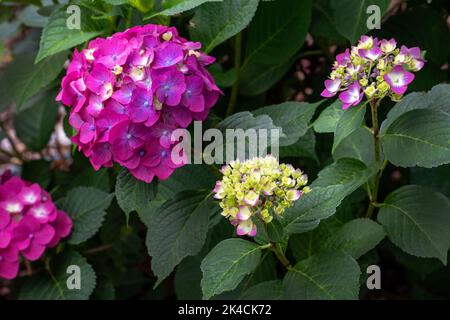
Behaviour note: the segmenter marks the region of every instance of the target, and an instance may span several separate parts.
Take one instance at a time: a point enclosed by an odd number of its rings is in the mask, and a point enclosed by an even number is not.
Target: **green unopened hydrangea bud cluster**
[[[238,160],[231,162],[220,170],[223,174],[223,179],[217,182],[213,192],[215,193],[214,198],[221,200],[220,205],[223,211],[222,215],[229,219],[232,224],[237,227],[237,235],[244,235],[255,236],[257,231],[252,218],[260,218],[264,223],[270,223],[275,215],[281,217],[287,208],[291,207],[294,201],[298,200],[302,194],[309,192],[311,190],[306,185],[308,181],[307,175],[303,173],[300,169],[295,169],[291,164],[279,164],[278,160],[270,155],[265,157],[258,157],[242,162]]]

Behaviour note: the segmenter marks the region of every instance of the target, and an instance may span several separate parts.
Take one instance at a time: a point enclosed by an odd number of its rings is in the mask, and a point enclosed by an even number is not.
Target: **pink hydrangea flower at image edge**
[[[56,209],[49,194],[38,185],[25,181],[18,177],[12,176],[8,170],[0,178],[0,278],[9,279],[15,278],[19,272],[20,256],[30,261],[34,261],[40,258],[47,248],[55,247],[61,240],[69,235],[72,229],[72,221],[68,215],[64,212]]]

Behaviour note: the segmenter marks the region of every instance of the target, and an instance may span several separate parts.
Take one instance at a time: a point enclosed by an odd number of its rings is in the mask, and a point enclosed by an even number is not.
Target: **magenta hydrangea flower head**
[[[269,155],[265,157],[257,157],[241,163],[238,159],[222,167],[223,179],[217,182],[213,191],[215,199],[220,199],[220,206],[223,210],[222,215],[229,219],[231,224],[236,227],[236,231],[239,236],[247,235],[252,236],[256,235],[257,229],[253,219],[259,219],[266,223],[270,223],[274,217],[282,217],[285,210],[293,205],[293,202],[298,200],[302,194],[309,192],[311,190],[306,185],[308,181],[307,175],[300,170],[295,168],[289,164],[280,164],[275,157]]]
[[[57,245],[61,239],[67,237],[70,233],[72,229],[72,221],[68,215],[62,211],[57,210],[49,194],[38,185],[23,180],[18,177],[12,176],[8,170],[0,178],[0,278],[11,279],[15,278],[18,274],[21,255],[26,260],[33,261],[39,259],[43,254],[47,248],[51,248]]]
[[[425,62],[423,53],[418,47],[408,48],[404,46],[397,48],[397,42],[393,39],[388,40],[384,39],[381,40],[364,35],[360,39],[357,45],[336,56],[336,60],[329,78],[324,82],[325,88],[321,95],[327,98],[337,95],[343,104],[343,109],[358,105],[365,95],[368,100],[375,99],[379,100],[385,97],[389,97],[394,101],[398,101],[406,91],[408,86],[414,79],[414,73],[422,69]]]
[[[62,81],[62,88],[56,99],[65,105],[71,107],[69,123],[77,131],[72,140],[89,159],[94,168],[109,167],[116,163],[126,168],[138,179],[150,183],[155,176],[161,179],[167,179],[177,167],[182,166],[187,161],[174,161],[170,159],[174,145],[178,142],[171,139],[171,132],[178,128],[186,128],[194,120],[204,120],[222,92],[204,67],[215,60],[200,51],[201,43],[191,42],[179,36],[175,28],[150,24],[143,26],[137,26],[122,32],[117,33],[106,39],[98,38],[90,42],[87,49],[74,52],[72,60]]]

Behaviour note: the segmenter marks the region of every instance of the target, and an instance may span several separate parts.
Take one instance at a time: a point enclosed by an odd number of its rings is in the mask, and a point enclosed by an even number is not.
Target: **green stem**
[[[378,136],[379,132],[378,115],[378,111],[379,101],[371,100],[370,102],[372,118],[373,135],[374,143],[374,157],[376,162],[378,163],[380,162],[379,143],[379,138]]]
[[[235,40],[235,49],[234,66],[236,74],[236,80],[232,87],[231,95],[228,107],[226,113],[226,117],[227,117],[234,113],[234,111],[236,104],[239,88],[239,81],[241,64],[242,44],[242,34],[241,32],[236,35]]]
[[[321,50],[309,50],[311,51],[307,51],[297,54],[299,55],[295,58],[298,59],[308,57],[314,56],[317,55],[323,55],[323,51]]]
[[[271,249],[275,254],[278,259],[283,265],[285,267],[288,269],[292,268],[292,266],[290,262],[285,255],[279,244],[280,243],[271,243]]]
[[[50,264],[50,260],[51,259],[47,258],[45,260],[45,268],[50,276],[60,294],[63,299],[64,297],[64,291],[61,286],[60,284],[54,275],[51,269]]]
[[[376,206],[378,193],[379,183],[379,174],[377,174],[376,178],[375,176],[374,188],[372,196],[372,200],[371,198],[370,201],[369,206],[366,213],[366,217],[370,219],[372,216],[374,212],[374,210]]]
[[[83,253],[86,255],[91,255],[106,251],[110,250],[112,247],[113,246],[109,244],[105,244],[107,245],[104,245],[87,250]]]
[[[372,119],[372,126],[374,146],[374,158],[380,168],[374,179],[373,188],[371,192],[369,192],[369,198],[370,202],[366,214],[366,218],[371,218],[374,212],[376,206],[380,181],[383,170],[385,166],[385,163],[381,164],[380,161],[380,146],[379,137],[378,108],[381,100],[371,100],[370,103]]]
[[[377,208],[380,208],[384,205],[376,202],[373,202],[373,206]]]

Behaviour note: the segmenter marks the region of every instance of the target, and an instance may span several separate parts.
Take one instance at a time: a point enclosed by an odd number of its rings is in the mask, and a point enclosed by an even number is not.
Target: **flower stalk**
[[[234,66],[236,73],[236,80],[232,87],[231,95],[228,107],[226,113],[226,117],[227,117],[234,113],[234,110],[236,105],[238,92],[239,90],[239,77],[241,65],[242,45],[242,33],[238,33],[235,38],[235,49]]]
[[[381,100],[371,100],[370,102],[372,121],[372,127],[374,146],[374,158],[375,162],[379,165],[379,170],[375,176],[373,185],[373,189],[370,191],[369,189],[369,200],[370,200],[366,215],[367,218],[371,218],[374,212],[376,206],[378,194],[379,184],[382,174],[383,170],[385,166],[380,163],[380,150],[379,133],[378,112],[378,108],[380,104]]]
[[[285,255],[279,243],[271,243],[271,249],[275,254],[278,259],[283,265],[284,267],[288,269],[292,268],[292,265]]]
[[[378,108],[381,100],[371,100],[369,103],[371,108],[372,124],[373,133],[374,147],[374,158],[377,163],[381,162],[380,161],[379,142],[379,135],[378,112]]]

